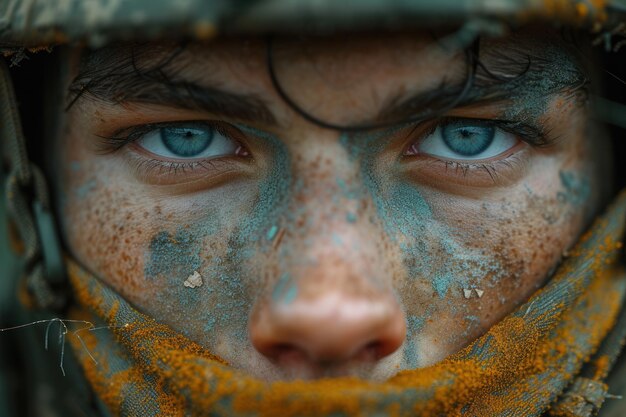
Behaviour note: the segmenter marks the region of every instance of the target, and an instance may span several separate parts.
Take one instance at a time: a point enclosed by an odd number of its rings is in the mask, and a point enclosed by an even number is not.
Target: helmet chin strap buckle
[[[19,254],[23,261],[23,269],[26,286],[36,306],[45,309],[62,310],[66,303],[67,298],[65,282],[66,278],[65,266],[60,242],[54,217],[50,207],[45,180],[41,171],[36,165],[30,163],[31,181],[26,185],[21,184],[16,173],[8,175],[6,193],[7,211],[15,228],[15,233],[21,244],[22,249]]]

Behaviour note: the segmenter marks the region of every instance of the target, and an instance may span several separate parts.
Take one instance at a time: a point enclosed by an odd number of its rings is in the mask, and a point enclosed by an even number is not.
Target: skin
[[[469,104],[449,110],[446,117],[487,119],[513,117],[537,124],[554,139],[546,146],[531,145],[514,136],[514,146],[481,161],[453,160],[418,150],[440,119],[355,133],[320,127],[298,115],[277,95],[266,70],[264,41],[237,39],[190,45],[179,57],[181,78],[259,98],[268,106],[276,123],[227,117],[165,103],[110,102],[85,94],[64,114],[56,161],[63,169],[56,181],[65,241],[72,256],[144,312],[169,325],[240,368],[266,380],[307,379],[349,374],[380,381],[402,370],[428,366],[461,349],[518,306],[541,285],[599,208],[606,179],[598,163],[604,157],[606,138],[591,126],[583,98],[569,90],[551,93],[527,87],[508,93],[508,99]],[[300,106],[323,121],[344,125],[376,122],[382,109],[396,97],[436,88],[444,80],[462,84],[466,66],[462,53],[440,49],[428,35],[399,34],[277,42],[275,64],[281,85]],[[102,152],[102,139],[142,124],[217,119],[240,147],[236,154],[217,157],[199,166],[156,156],[135,142],[114,151]],[[532,37],[532,31],[507,39],[482,42],[481,56],[523,45],[536,56],[547,48],[535,39],[555,39],[553,46],[568,54],[551,32]],[[68,84],[79,72],[79,51],[72,52]],[[202,286],[189,289],[183,282],[196,271],[202,278]],[[169,45],[155,51],[157,59],[172,53]]]

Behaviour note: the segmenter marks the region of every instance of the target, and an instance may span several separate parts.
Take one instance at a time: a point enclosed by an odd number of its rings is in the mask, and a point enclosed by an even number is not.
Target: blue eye
[[[190,127],[169,127],[160,129],[161,140],[165,147],[174,154],[181,157],[195,157],[210,146],[213,139],[214,133],[212,129],[201,129]]]
[[[420,153],[448,159],[465,160],[475,160],[488,159],[500,155],[515,146],[518,142],[516,136],[501,129],[481,121],[473,121],[469,119],[451,121],[437,127],[434,132],[424,138],[417,144],[412,147]]]
[[[468,157],[475,156],[485,151],[494,140],[495,130],[492,126],[474,126],[461,122],[455,122],[444,125],[441,129],[441,135],[444,142],[450,150],[460,155]]]
[[[178,159],[202,159],[234,154],[238,147],[237,143],[210,126],[202,123],[190,123],[177,126],[166,126],[155,129],[143,135],[136,143],[148,151],[160,157]]]

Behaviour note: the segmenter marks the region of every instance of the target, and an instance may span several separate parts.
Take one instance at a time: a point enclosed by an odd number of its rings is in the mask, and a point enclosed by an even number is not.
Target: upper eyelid
[[[218,124],[227,122],[218,121],[196,120],[187,120],[183,121],[171,121],[165,122],[149,123],[131,126],[116,130],[111,136],[97,136],[103,140],[101,153],[113,153],[138,140],[145,135],[156,130],[169,127],[179,127],[187,125],[196,125],[200,124],[210,128],[214,129],[221,134],[232,139],[230,134]],[[229,124],[235,129],[236,127]]]
[[[547,139],[544,131],[541,127],[531,125],[531,124],[519,121],[496,118],[491,119],[483,118],[460,117],[454,116],[445,116],[438,120],[437,120],[431,132],[438,127],[450,121],[466,121],[470,123],[487,125],[499,128],[509,133],[515,134],[517,136],[521,136],[521,140],[526,141],[536,146],[543,146],[548,145],[552,142]]]
[[[465,121],[469,124],[480,124],[492,126],[514,135],[519,140],[528,144],[533,147],[540,148],[548,147],[555,143],[558,138],[550,136],[544,132],[543,126],[534,126],[530,124],[514,120],[510,120],[498,118],[491,118],[471,117],[451,115],[445,115],[441,117],[414,124],[410,131],[405,137],[402,155],[409,149],[424,140],[447,122],[454,122]]]
[[[217,128],[211,122],[207,121],[192,120],[190,121],[182,121],[149,123],[138,125],[131,126],[127,127],[117,130],[113,133],[112,137],[118,137],[126,132],[130,132],[128,136],[135,135],[144,134],[151,131],[163,128],[172,127],[179,127],[185,125],[198,124],[202,124],[208,127]]]

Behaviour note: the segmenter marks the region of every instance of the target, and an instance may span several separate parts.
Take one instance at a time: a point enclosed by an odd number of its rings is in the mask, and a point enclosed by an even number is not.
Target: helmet
[[[218,34],[331,32],[341,30],[414,28],[473,22],[477,30],[493,31],[495,27],[514,26],[538,20],[589,29],[599,33],[611,33],[623,22],[626,6],[623,0],[592,1],[588,0],[493,0],[446,0],[437,2],[411,1],[388,2],[380,0],[364,2],[352,0],[339,3],[330,1],[254,1],[248,0],[207,2],[200,0],[170,1],[76,0],[66,0],[62,2],[13,1],[7,0],[0,3],[0,10],[3,17],[0,39],[5,54],[25,47],[39,48],[66,42],[81,42],[97,47],[113,40],[128,39],[154,39],[164,37],[188,37],[206,39]]]

